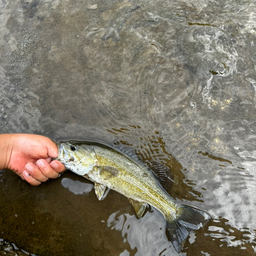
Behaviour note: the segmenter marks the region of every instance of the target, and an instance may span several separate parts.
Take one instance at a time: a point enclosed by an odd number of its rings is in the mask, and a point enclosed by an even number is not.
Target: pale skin
[[[57,178],[61,172],[63,172],[65,169],[64,165],[60,162],[56,160],[51,159],[58,157],[58,149],[56,143],[50,139],[44,136],[31,134],[0,134],[0,170],[7,168],[13,171],[23,179],[29,183],[34,186],[40,185],[41,183],[46,181],[50,178],[51,179]]]

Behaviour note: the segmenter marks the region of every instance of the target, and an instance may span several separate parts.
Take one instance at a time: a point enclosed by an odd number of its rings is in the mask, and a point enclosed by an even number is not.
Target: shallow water
[[[22,132],[43,134],[55,140],[66,139],[97,140],[113,146],[125,145],[136,153],[140,159],[150,165],[160,163],[165,166],[172,185],[167,187],[168,191],[177,201],[195,206],[210,213],[214,218],[205,229],[191,235],[181,255],[255,255],[256,249],[256,206],[255,202],[256,176],[256,71],[256,18],[254,1],[215,1],[211,0],[183,1],[107,1],[11,0],[0,0],[0,87],[1,93],[0,132]],[[127,199],[112,190],[104,201],[98,202],[94,194],[91,183],[69,172],[64,173],[59,179],[50,181],[38,187],[32,187],[7,170],[0,172],[0,238],[27,252],[38,255],[178,255],[166,237],[165,223],[161,215],[155,210],[148,211],[142,219],[137,219]]]

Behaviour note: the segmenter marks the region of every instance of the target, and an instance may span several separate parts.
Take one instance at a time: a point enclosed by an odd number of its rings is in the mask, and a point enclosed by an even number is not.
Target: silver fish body
[[[138,217],[142,217],[147,205],[151,205],[162,213],[167,222],[167,229],[171,240],[177,252],[180,252],[189,234],[189,230],[197,230],[207,223],[211,217],[206,213],[197,209],[175,203],[172,197],[166,192],[150,170],[140,163],[131,159],[118,151],[101,144],[88,142],[82,143],[66,142],[58,143],[59,154],[57,159],[63,163],[67,169],[92,181],[95,185],[95,192],[99,200],[104,199],[109,189],[113,189],[127,197],[133,206]]]

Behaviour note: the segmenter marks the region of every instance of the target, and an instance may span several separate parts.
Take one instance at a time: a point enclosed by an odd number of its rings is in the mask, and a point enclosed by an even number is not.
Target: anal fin
[[[144,203],[131,199],[132,198],[128,199],[129,201],[132,205],[135,211],[137,217],[140,218],[142,217],[145,212],[145,211],[147,207],[147,203]]]
[[[97,183],[94,184],[95,191],[96,197],[97,195],[98,200],[103,200],[107,195],[110,189],[107,186]]]

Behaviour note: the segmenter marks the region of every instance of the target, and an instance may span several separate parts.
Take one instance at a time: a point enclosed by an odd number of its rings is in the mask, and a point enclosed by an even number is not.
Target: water
[[[1,0],[0,5],[0,108],[0,132],[22,132],[43,134],[55,140],[66,139],[99,140],[116,147],[124,144],[136,153],[140,159],[148,164],[159,163],[167,167],[169,178],[174,183],[166,189],[178,201],[195,206],[210,213],[214,218],[205,229],[191,234],[182,255],[256,255],[255,175],[256,153],[256,71],[256,18],[254,1],[214,1],[208,0],[186,1],[77,1]],[[98,202],[92,189],[92,184],[81,178],[67,172],[57,179],[33,188],[9,171],[5,170],[0,173],[0,212],[0,239],[15,245],[14,250],[21,253],[21,249],[36,255],[177,255],[166,236],[164,221],[156,210],[149,211],[142,219],[138,220],[128,202],[123,196],[111,191],[105,200]]]

